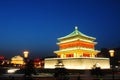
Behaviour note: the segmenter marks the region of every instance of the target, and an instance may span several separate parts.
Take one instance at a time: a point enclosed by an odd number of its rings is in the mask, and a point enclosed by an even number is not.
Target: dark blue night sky
[[[96,49],[100,50],[102,48],[113,48],[120,47],[120,0],[1,0],[0,3],[0,55],[3,55],[7,57],[11,57],[17,55],[22,55],[22,51],[24,50],[28,50],[30,51],[30,55],[34,57],[39,57],[54,56],[53,51],[58,50],[58,46],[55,44],[59,41],[57,41],[57,38],[65,36],[70,33],[74,30],[74,26],[78,26],[79,31],[89,36],[96,37],[96,42],[98,42],[97,46],[96,44]]]

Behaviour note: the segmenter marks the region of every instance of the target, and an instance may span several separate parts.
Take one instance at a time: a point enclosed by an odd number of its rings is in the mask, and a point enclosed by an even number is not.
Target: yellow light
[[[109,50],[110,56],[113,57],[114,57],[114,50]]]
[[[23,54],[24,54],[24,58],[28,58],[28,57],[29,52],[28,51],[24,51]]]
[[[8,72],[6,73],[14,73],[18,70],[20,69],[10,69],[6,71]]]

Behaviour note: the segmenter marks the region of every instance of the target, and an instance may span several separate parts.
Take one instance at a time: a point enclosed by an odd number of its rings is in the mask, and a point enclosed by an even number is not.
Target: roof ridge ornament
[[[78,26],[75,26],[75,30],[78,30]]]
[[[78,30],[78,26],[75,26],[75,34],[79,35],[77,34],[79,34]]]
[[[80,36],[84,37],[88,39],[95,40],[96,38],[89,36],[86,35],[82,33],[78,30],[78,26],[75,25],[74,27],[74,31],[71,33],[63,37],[57,39],[60,40],[64,39],[75,36]]]

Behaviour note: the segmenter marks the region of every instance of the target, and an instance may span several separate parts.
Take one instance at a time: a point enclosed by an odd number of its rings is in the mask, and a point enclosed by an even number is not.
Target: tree
[[[109,54],[109,50],[106,48],[102,48],[100,53],[98,53],[98,57],[110,57]]]
[[[25,74],[25,76],[31,76],[32,74],[36,74],[36,73],[33,62],[32,60],[28,60],[27,62],[26,60],[25,70],[24,68]]]
[[[68,76],[67,78],[68,73],[66,69],[64,68],[55,68],[55,72],[54,77],[58,79],[59,80],[69,80]]]
[[[2,65],[3,61],[1,59],[0,61],[0,67],[2,67]]]

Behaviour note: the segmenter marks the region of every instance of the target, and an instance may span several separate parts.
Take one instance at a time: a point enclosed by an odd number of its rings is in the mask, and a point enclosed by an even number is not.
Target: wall
[[[68,58],[64,59],[58,58],[47,58],[46,57],[45,62],[44,68],[55,68],[56,63],[57,65],[58,60],[62,61],[62,63],[63,63],[65,68],[70,69],[89,69],[93,68],[93,65],[97,64],[97,66],[99,66],[103,69],[109,69],[110,67],[109,58]]]

